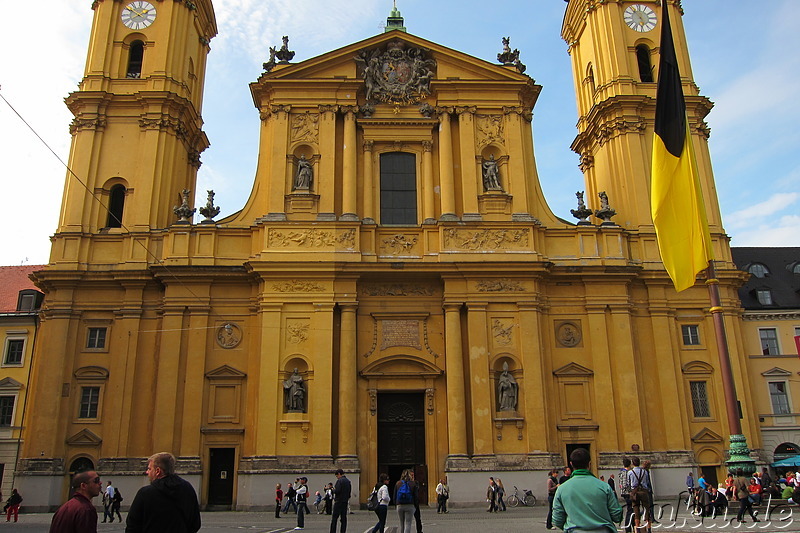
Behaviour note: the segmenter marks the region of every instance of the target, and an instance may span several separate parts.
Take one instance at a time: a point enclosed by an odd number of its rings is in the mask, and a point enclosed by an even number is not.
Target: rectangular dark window
[[[6,351],[4,363],[6,365],[18,365],[22,363],[24,351],[25,341],[24,339],[8,339],[6,345]]]
[[[11,427],[13,420],[13,414],[16,397],[14,396],[0,396],[0,427]]]
[[[100,387],[82,387],[81,392],[81,397],[79,413],[79,418],[95,419],[97,418],[99,401]]]
[[[88,331],[87,348],[96,349],[100,349],[105,348],[107,328],[103,327],[89,327]]]
[[[708,384],[704,381],[691,381],[690,386],[694,418],[706,418],[711,417],[706,385]]]
[[[692,345],[700,345],[699,333],[699,329],[697,325],[683,325],[682,327],[683,344],[688,346]]]
[[[770,395],[773,412],[775,414],[790,414],[791,411],[785,382],[768,382]]]
[[[780,353],[778,345],[777,332],[776,328],[764,328],[759,330],[762,352],[763,355],[779,355]]]
[[[414,225],[418,224],[417,217],[416,159],[414,154],[398,152],[380,154],[380,221],[382,225]]]

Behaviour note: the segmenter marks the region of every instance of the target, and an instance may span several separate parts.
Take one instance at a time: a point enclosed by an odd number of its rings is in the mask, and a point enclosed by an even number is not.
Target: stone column
[[[375,194],[374,187],[373,164],[373,140],[365,140],[363,144],[363,157],[364,167],[363,190],[363,223],[374,224],[375,222],[374,198]]]
[[[273,105],[271,111],[270,126],[272,137],[276,141],[268,148],[271,153],[270,161],[271,169],[271,179],[268,192],[267,220],[286,220],[284,201],[287,190],[286,162],[287,142],[289,127],[289,117],[291,106],[287,105]]]
[[[347,106],[342,108],[344,112],[344,128],[343,161],[342,214],[338,219],[346,221],[358,221],[359,219],[356,213],[357,209],[357,160],[355,106]]]
[[[460,313],[461,303],[447,303],[444,305],[445,317],[446,382],[447,388],[449,457],[458,456],[466,456],[466,429],[465,406],[465,392]]]
[[[158,420],[158,431],[154,431],[152,437],[154,449],[167,450],[172,450],[176,448],[176,419],[178,412],[178,407],[183,399],[178,397],[179,381],[182,377],[181,362],[184,352],[183,333],[184,305],[168,305],[164,307],[162,326],[163,330],[160,341],[160,349],[157,359],[157,367],[155,377],[155,399],[154,420]]]
[[[351,303],[345,304],[340,304],[341,316],[339,377],[338,458],[357,458],[356,446],[357,389],[356,325],[356,317],[357,305]]]
[[[475,157],[477,155],[475,151],[476,144],[474,118],[476,111],[476,106],[458,106],[456,110],[459,123],[459,141],[460,149],[461,183],[463,210],[462,220],[481,220],[478,207],[478,195],[484,191],[478,186],[479,182],[477,168]]]
[[[334,193],[336,188],[335,178],[336,152],[337,143],[336,132],[337,112],[340,106],[334,105],[320,105],[319,137],[320,159],[314,174],[315,189],[320,196],[317,220],[324,221],[336,221]]]
[[[441,107],[439,134],[440,185],[441,205],[441,213],[440,220],[445,221],[458,221],[458,218],[455,213],[455,185],[453,163],[453,154],[452,135],[450,119],[450,109]]]
[[[422,141],[423,151],[422,161],[423,183],[423,224],[432,224],[436,222],[435,217],[435,206],[433,165],[432,154],[432,141]]]
[[[467,320],[468,334],[470,387],[471,393],[471,403],[468,410],[472,423],[472,434],[473,456],[482,455],[488,455],[494,453],[493,440],[493,418],[494,412],[491,398],[495,392],[492,387],[493,382],[489,373],[490,341],[488,335],[489,328],[487,311],[489,302],[467,302],[468,311]]]

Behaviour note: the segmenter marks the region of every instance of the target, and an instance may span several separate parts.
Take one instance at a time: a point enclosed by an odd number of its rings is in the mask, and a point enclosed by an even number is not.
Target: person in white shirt
[[[111,509],[113,501],[114,493],[114,488],[111,481],[108,481],[102,497],[102,501],[104,508],[104,517],[102,521],[105,524],[109,518],[112,523],[113,521],[113,515]]]
[[[371,533],[384,533],[385,524],[387,519],[388,507],[390,500],[390,496],[388,488],[389,478],[388,474],[382,473],[379,477],[379,481],[376,485],[374,490],[377,492],[378,506],[374,511],[378,517],[378,522],[371,531]]]
[[[448,513],[447,508],[447,501],[449,497],[449,488],[446,483],[444,479],[440,479],[439,483],[435,489],[437,496],[437,513]]]
[[[298,510],[297,513],[297,525],[294,530],[300,530],[304,529],[304,513],[307,509],[306,500],[308,492],[307,481],[307,477],[301,477],[298,486],[296,486],[296,497]]]

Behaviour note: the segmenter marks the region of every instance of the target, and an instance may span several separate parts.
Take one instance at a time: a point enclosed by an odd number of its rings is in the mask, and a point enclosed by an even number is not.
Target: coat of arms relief
[[[377,101],[397,105],[408,105],[416,103],[431,94],[430,84],[435,74],[436,62],[431,56],[430,51],[424,48],[409,46],[405,42],[397,40],[388,43],[385,49],[363,50],[355,58],[366,87],[366,102]]]

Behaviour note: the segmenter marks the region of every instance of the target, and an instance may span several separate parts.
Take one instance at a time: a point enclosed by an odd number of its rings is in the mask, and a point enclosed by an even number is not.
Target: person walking
[[[487,502],[489,503],[489,507],[486,512],[496,512],[496,502],[497,486],[493,477],[489,477],[489,484],[487,488]]]
[[[599,480],[589,471],[590,457],[588,450],[581,448],[576,448],[570,455],[569,459],[573,469],[570,481],[558,487],[553,504],[553,523],[556,527],[565,531],[599,532],[616,533],[616,525],[622,518],[622,510],[617,498],[606,483]]]
[[[73,491],[72,497],[58,509],[52,518],[49,533],[97,533],[97,512],[92,502],[93,498],[99,495],[102,489],[102,482],[95,471],[88,471],[75,474],[70,485]]]
[[[105,524],[109,518],[112,523],[113,521],[113,516],[111,512],[111,508],[114,492],[114,488],[110,479],[107,483],[107,487],[103,491],[102,501],[104,509],[104,517],[102,521]]]
[[[341,533],[346,533],[347,527],[348,504],[351,496],[351,483],[341,468],[336,470],[335,474],[337,480],[332,492],[334,498],[333,503],[332,515],[330,533],[336,533],[337,529],[337,520],[341,522]]]
[[[280,519],[281,515],[280,513],[281,509],[281,505],[283,498],[283,492],[280,483],[276,483],[275,500],[276,504],[275,509],[275,517]]]
[[[620,490],[620,494],[625,504],[625,512],[624,525],[625,533],[631,533],[631,529],[633,516],[633,508],[630,495],[631,491],[630,479],[629,481],[628,474],[631,468],[631,462],[629,458],[625,457],[623,459],[623,466],[620,470],[618,475]]]
[[[548,508],[548,512],[546,520],[546,529],[553,529],[552,518],[552,509],[556,491],[558,487],[558,481],[557,476],[558,470],[554,469],[548,473],[547,484]]]
[[[607,482],[610,487],[616,496],[617,492],[616,491],[616,484],[614,476],[614,474],[610,474],[609,478]]]
[[[737,515],[737,521],[740,523],[746,523],[743,519],[745,512],[748,512],[754,522],[759,522],[753,511],[752,504],[748,487],[748,481],[744,476],[743,472],[740,468],[737,472],[738,475],[734,482],[734,490],[740,505],[739,511]]]
[[[449,498],[449,488],[446,483],[445,479],[440,479],[438,484],[435,490],[437,495],[437,513],[448,513],[447,508],[447,501]]]
[[[153,454],[148,460],[147,475],[151,483],[139,489],[134,498],[127,515],[125,533],[196,533],[201,528],[201,519],[197,495],[192,485],[175,474],[176,461],[174,456],[167,452]]]
[[[641,531],[640,527],[650,533],[651,529],[650,500],[650,482],[647,470],[641,467],[639,458],[635,456],[630,459],[634,467],[627,473],[631,488],[630,498],[632,502],[634,517],[634,522],[637,532]],[[645,521],[642,527],[641,520],[642,513],[644,513]]]
[[[394,488],[394,498],[400,523],[398,533],[412,533],[412,527],[414,523],[414,513],[415,509],[414,502],[417,497],[418,488],[409,469],[404,469],[401,475],[401,479],[397,482]]]
[[[496,482],[497,488],[497,500],[496,505],[497,511],[506,511],[506,505],[503,498],[505,493],[504,487],[501,479],[497,478]]]
[[[122,522],[121,514],[120,513],[121,503],[123,500],[122,496],[118,488],[114,487],[114,495],[112,499],[111,510],[111,519],[112,523],[115,512],[117,516],[120,523]]]
[[[374,511],[378,518],[378,522],[371,531],[371,533],[384,533],[385,526],[388,512],[388,506],[390,502],[390,496],[388,488],[389,476],[384,473],[380,473],[379,480],[374,489],[377,493],[378,505]]]
[[[14,522],[18,522],[18,517],[20,504],[23,500],[23,499],[16,488],[13,488],[10,496],[6,503],[7,505],[6,510],[7,522],[10,522],[12,514],[14,518]]]

